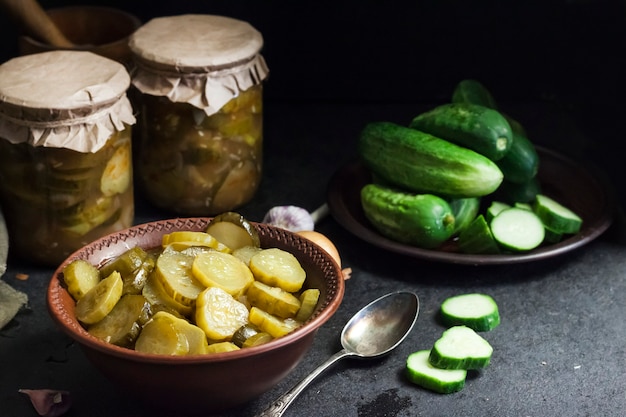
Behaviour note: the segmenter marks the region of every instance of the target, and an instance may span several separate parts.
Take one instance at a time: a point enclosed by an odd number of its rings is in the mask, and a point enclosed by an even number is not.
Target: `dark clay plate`
[[[612,221],[612,206],[608,190],[586,170],[572,160],[551,150],[537,147],[540,158],[540,165],[538,175],[542,188],[542,192],[569,207],[583,218],[583,225],[580,232],[552,245],[544,245],[529,252],[491,255],[460,254],[453,243],[445,244],[443,248],[436,250],[423,249],[396,242],[386,238],[379,234],[365,217],[360,202],[360,189],[371,180],[371,174],[361,162],[354,162],[342,167],[331,179],[328,190],[328,204],[332,216],[347,230],[365,241],[388,251],[433,261],[461,264],[481,265],[518,263],[538,260],[562,254],[586,244],[595,239],[608,229]]]

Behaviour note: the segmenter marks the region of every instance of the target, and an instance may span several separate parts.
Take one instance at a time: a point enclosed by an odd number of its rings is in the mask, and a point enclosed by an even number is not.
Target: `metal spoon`
[[[330,366],[344,357],[373,358],[386,354],[399,345],[407,336],[416,322],[419,310],[419,299],[415,293],[400,291],[387,294],[371,302],[355,314],[347,323],[341,332],[341,343],[343,348],[328,359],[299,383],[275,401],[271,406],[261,413],[257,417],[279,417],[303,390],[318,376]]]

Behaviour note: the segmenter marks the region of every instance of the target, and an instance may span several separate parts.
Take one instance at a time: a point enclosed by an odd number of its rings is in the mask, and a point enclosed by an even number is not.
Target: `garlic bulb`
[[[264,223],[285,229],[293,232],[297,232],[305,230],[314,230],[314,221],[310,213],[305,209],[295,206],[277,206],[270,209],[266,214],[263,220]]]

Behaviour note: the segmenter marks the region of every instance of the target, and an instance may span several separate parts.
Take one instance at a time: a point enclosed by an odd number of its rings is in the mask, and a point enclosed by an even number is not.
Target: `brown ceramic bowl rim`
[[[100,13],[104,12],[113,14],[125,18],[134,26],[135,30],[139,28],[142,23],[140,19],[132,13],[114,7],[93,5],[69,5],[71,6],[66,6],[47,9],[46,12],[52,16],[56,13],[61,13],[74,10],[82,10],[96,13]],[[53,49],[68,49],[77,50],[84,49],[88,50],[94,47],[99,48],[104,48],[120,44],[127,44],[129,36],[132,35],[132,32],[124,37],[111,42],[99,44],[92,46],[86,46],[82,47],[78,45],[72,48],[60,48],[56,47]],[[51,45],[26,34],[20,36],[31,44],[43,49],[51,48]]]
[[[315,248],[324,259],[334,265],[337,278],[337,288],[334,296],[325,308],[320,311],[317,315],[289,334],[262,345],[228,352],[195,355],[175,356],[152,354],[139,352],[102,341],[91,335],[83,328],[72,313],[66,310],[58,299],[61,293],[67,293],[59,278],[64,266],[72,260],[83,257],[82,254],[86,248],[98,246],[119,234],[131,234],[135,231],[165,222],[180,221],[186,219],[169,219],[139,224],[123,230],[102,237],[90,243],[76,251],[60,264],[54,273],[48,286],[47,295],[47,305],[49,313],[53,320],[61,329],[65,333],[80,344],[100,352],[127,360],[139,362],[175,365],[233,361],[243,357],[248,357],[283,348],[317,331],[335,312],[341,304],[345,291],[345,284],[340,267],[332,257],[320,247],[314,243],[294,233],[284,230],[280,231],[292,236],[293,240],[299,240]],[[251,222],[253,225],[273,229],[279,229],[272,226]],[[208,221],[209,218],[189,218],[188,221]]]

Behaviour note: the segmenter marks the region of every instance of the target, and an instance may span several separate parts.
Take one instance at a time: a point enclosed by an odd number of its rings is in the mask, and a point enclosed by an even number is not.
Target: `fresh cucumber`
[[[533,249],[537,247],[544,241],[545,233],[544,225],[540,218],[532,211],[525,209],[515,207],[511,207],[500,212],[490,223],[490,228],[495,240],[504,248],[514,251],[525,251]]]
[[[381,234],[395,241],[428,249],[436,248],[451,237],[454,230],[455,219],[448,202],[437,196],[430,194],[411,194],[377,184],[370,183],[364,186],[361,191],[361,201],[363,210],[366,217]]]
[[[498,306],[493,298],[487,294],[477,293],[468,293],[447,298],[441,305],[440,309],[440,313],[442,320],[445,325],[450,327],[460,325],[464,325],[478,332],[490,331],[497,327],[500,323],[500,316]]]
[[[437,368],[429,362],[430,350],[420,350],[409,355],[406,362],[407,378],[413,383],[427,389],[438,393],[445,394],[456,392],[461,390],[465,384],[467,374],[467,370],[462,369],[450,370]]]
[[[461,232],[457,243],[460,252],[470,254],[496,254],[500,253],[500,247],[494,238],[488,223],[483,215],[479,214],[467,228]]]
[[[455,226],[453,231],[453,235],[457,235],[467,228],[476,217],[480,209],[481,198],[477,197],[471,197],[465,198],[452,199],[449,203],[455,219]]]
[[[520,125],[515,122],[509,122],[512,128],[513,140],[509,151],[500,159],[496,163],[504,174],[505,180],[514,183],[526,183],[536,176],[539,167],[540,159],[534,144],[528,139]]]
[[[505,117],[496,110],[480,105],[469,103],[446,103],[416,116],[410,123],[410,127],[449,141],[473,150],[494,161],[501,159],[509,150],[513,140],[511,128]]]
[[[554,232],[562,234],[574,234],[579,232],[583,222],[582,218],[569,208],[549,197],[542,194],[538,194],[533,205],[533,210],[545,225],[549,229]]]
[[[481,369],[487,367],[490,363],[493,349],[489,342],[482,337],[474,330],[466,326],[459,325],[448,328],[434,344],[429,356],[429,361],[433,366],[443,369],[462,369],[466,370],[475,369]]]
[[[541,183],[536,176],[523,183],[516,183],[506,180],[504,180],[494,194],[494,198],[499,199],[506,203],[513,204],[521,202],[524,203],[529,203],[535,200],[535,197],[542,192]]]
[[[374,122],[366,125],[360,134],[358,146],[358,151],[364,163],[375,175],[392,184],[417,193],[431,193],[452,198],[477,197],[493,193],[500,185],[504,175],[493,161],[473,151],[426,133],[390,122]]]
[[[495,99],[489,90],[480,82],[474,79],[464,79],[456,85],[452,95],[451,101],[454,103],[469,103],[481,105],[493,109],[498,109],[498,105]]]

